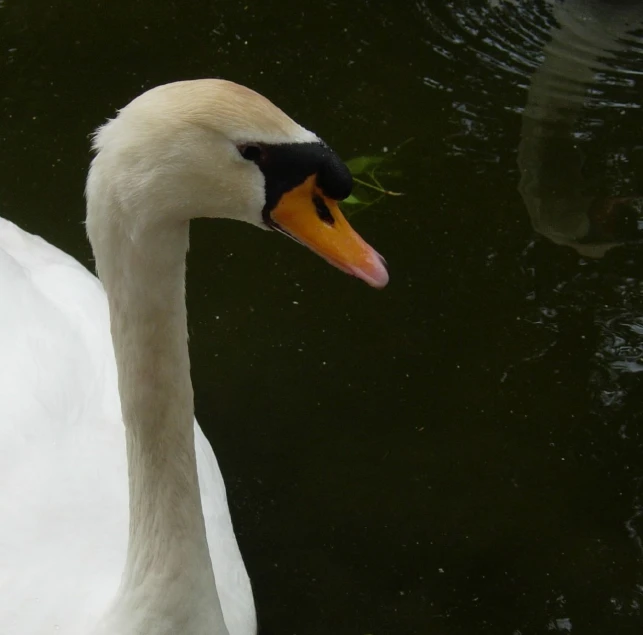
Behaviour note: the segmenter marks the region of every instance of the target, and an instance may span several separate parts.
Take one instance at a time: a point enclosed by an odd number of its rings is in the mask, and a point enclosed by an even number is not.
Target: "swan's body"
[[[317,250],[325,259],[379,287],[387,282],[383,266],[338,215],[331,199],[348,195],[327,196],[346,175],[335,156],[312,135],[258,95],[233,84],[204,80],[160,87],[135,100],[97,134],[97,152],[88,181],[88,228],[101,282],[70,256],[0,218],[0,632],[4,635],[252,635],[257,631],[251,588],[230,521],[223,481],[213,451],[194,420],[184,298],[184,267],[189,217],[228,217],[277,227]],[[307,207],[303,197],[308,190],[335,219],[320,229],[293,209]],[[247,151],[245,144],[260,144],[261,158]],[[301,161],[280,160],[303,153]]]
[[[106,296],[98,280],[72,258],[36,236],[29,235],[7,221],[0,218],[0,288],[4,300],[0,314],[0,381],[1,409],[0,478],[2,498],[0,502],[0,632],[9,635],[85,633],[98,622],[123,573],[128,536],[127,465]],[[249,581],[238,551],[227,508],[224,485],[211,446],[196,425],[196,447],[205,517],[211,554],[225,610],[239,622],[229,625],[230,633],[253,633],[253,605]]]

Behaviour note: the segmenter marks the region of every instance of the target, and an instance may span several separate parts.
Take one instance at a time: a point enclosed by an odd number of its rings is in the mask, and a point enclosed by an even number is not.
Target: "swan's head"
[[[97,216],[108,216],[131,236],[139,235],[153,225],[185,221],[197,217],[220,217],[242,220],[262,228],[277,230],[295,239],[340,269],[358,277],[375,287],[384,287],[389,279],[383,259],[358,236],[339,210],[338,202],[350,195],[352,184],[350,172],[334,152],[313,133],[300,126],[269,101],[250,89],[222,80],[197,80],[164,85],[146,92],[120,111],[117,117],[100,128],[95,135],[94,146],[96,153],[87,182],[88,224],[95,222]]]

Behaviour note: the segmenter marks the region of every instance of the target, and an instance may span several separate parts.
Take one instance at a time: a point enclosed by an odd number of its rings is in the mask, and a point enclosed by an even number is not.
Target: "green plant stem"
[[[357,183],[363,186],[374,190],[387,195],[396,196],[400,196],[404,194],[400,192],[389,191],[377,186],[362,180],[356,177],[353,177],[353,180]]]

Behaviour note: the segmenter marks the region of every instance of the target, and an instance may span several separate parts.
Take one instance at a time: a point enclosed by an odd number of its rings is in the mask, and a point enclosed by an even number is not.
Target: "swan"
[[[351,193],[351,174],[333,151],[317,137],[253,90],[225,80],[203,79],[162,85],[141,94],[98,129],[93,139],[94,154],[86,184],[86,228],[95,259],[98,279],[66,253],[0,218],[0,634],[9,635],[253,635],[257,629],[250,582],[233,531],[222,477],[211,447],[194,418],[185,303],[185,262],[191,217],[238,219],[264,229],[278,230],[311,249],[333,265],[379,289],[388,283],[385,261],[350,227],[336,204]]]

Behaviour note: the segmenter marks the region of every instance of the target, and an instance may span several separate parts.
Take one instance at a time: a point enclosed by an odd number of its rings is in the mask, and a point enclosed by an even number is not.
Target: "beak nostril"
[[[315,206],[316,212],[320,220],[325,223],[331,226],[335,224],[335,219],[332,214],[322,197],[316,195],[312,198]]]

